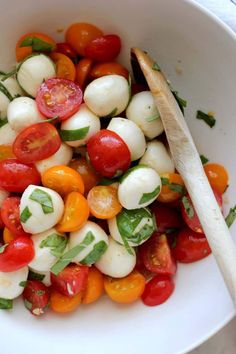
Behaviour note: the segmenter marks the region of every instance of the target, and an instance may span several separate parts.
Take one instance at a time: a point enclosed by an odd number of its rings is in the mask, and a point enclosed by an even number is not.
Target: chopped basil
[[[103,117],[104,119],[108,118],[106,119],[114,117],[118,109],[116,108],[114,108],[109,114]]]
[[[170,183],[168,178],[162,177],[161,176],[162,185],[165,185],[169,187],[169,189],[175,192],[180,194],[184,194],[185,192],[185,187],[177,183]]]
[[[45,239],[40,242],[40,248],[48,247],[49,248],[52,255],[58,258],[62,255],[67,245],[68,240],[67,239],[67,238],[61,235],[54,233],[50,235]]]
[[[24,299],[24,303],[26,308],[29,310],[31,310],[33,306],[31,302],[30,302],[26,299]]]
[[[139,202],[139,205],[143,204],[147,202],[148,202],[156,197],[157,197],[160,192],[160,186],[158,185],[152,192],[148,193],[144,193],[141,198]]]
[[[29,198],[30,199],[38,203],[42,206],[42,209],[44,213],[45,214],[53,213],[54,209],[51,196],[46,192],[38,188],[36,188],[31,194]]]
[[[1,79],[2,82],[11,77],[15,75],[17,71],[17,70],[15,67],[11,72],[5,73]]]
[[[5,72],[0,70],[0,75],[5,75],[7,73]]]
[[[10,244],[7,243],[3,245],[0,247],[0,254],[4,252],[6,247]]]
[[[185,195],[182,199],[182,202],[187,214],[190,219],[192,219],[194,216],[194,209],[190,202],[188,197],[186,196]]]
[[[203,155],[200,155],[200,158],[203,165],[207,163],[209,160],[208,158]]]
[[[110,179],[103,177],[99,183],[99,185],[106,186],[108,186],[118,181],[115,180],[113,179]]]
[[[32,36],[34,37],[30,36],[24,39],[21,44],[20,47],[27,47],[32,46],[33,51],[37,51],[50,52],[54,49],[54,46],[51,44],[39,38]]]
[[[211,115],[205,113],[199,110],[197,112],[196,118],[204,121],[208,126],[212,128],[215,124],[216,123],[216,119]]]
[[[3,118],[5,119],[0,119],[0,128],[8,123],[8,122],[7,118]]]
[[[45,294],[45,290],[36,290],[36,294],[39,296],[41,296]]]
[[[81,264],[86,265],[91,265],[95,263],[95,262],[99,260],[102,255],[106,250],[108,246],[106,242],[103,240],[102,240],[95,244],[92,250],[84,259],[80,261]]]
[[[74,130],[61,130],[59,131],[62,141],[72,141],[81,140],[85,138],[89,130],[90,126],[87,126],[82,128]]]
[[[232,208],[230,208],[230,210],[226,218],[225,219],[226,223],[228,227],[232,227],[231,226],[235,220],[236,218],[236,205]]]
[[[13,300],[11,299],[6,299],[0,298],[0,309],[12,309],[13,307]]]
[[[27,222],[27,221],[32,215],[32,214],[29,209],[28,206],[26,206],[20,215],[20,221],[23,223]]]
[[[151,122],[156,120],[160,118],[160,116],[158,112],[157,114],[146,118],[146,119],[147,122]]]
[[[19,287],[20,286],[25,288],[27,285],[27,281],[22,281],[19,283]]]
[[[34,280],[43,281],[43,280],[45,277],[45,275],[43,274],[36,273],[31,270],[29,270],[28,278],[31,280]]]
[[[177,102],[179,106],[179,107],[183,114],[184,114],[184,108],[188,107],[187,106],[187,101],[179,97],[178,92],[174,90],[171,89],[171,91]]]
[[[153,67],[152,65],[152,70],[157,71],[161,71],[160,66],[156,63],[158,62],[154,62]]]
[[[1,92],[10,100],[8,101],[12,101],[13,99],[12,95],[10,93],[4,85],[0,82],[0,92]]]

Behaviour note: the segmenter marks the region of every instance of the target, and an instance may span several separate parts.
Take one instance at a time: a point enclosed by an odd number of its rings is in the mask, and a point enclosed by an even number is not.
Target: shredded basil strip
[[[148,193],[144,193],[139,202],[139,205],[143,204],[147,202],[148,202],[156,197],[157,197],[160,192],[160,186],[158,185],[152,192]]]
[[[212,128],[212,126],[213,128],[216,122],[216,119],[214,117],[199,110],[197,112],[196,118],[204,121],[208,126]]]
[[[17,71],[17,70],[15,67],[13,70],[7,73],[5,73],[1,79],[2,82],[11,77],[15,75]]]
[[[39,38],[32,36],[34,37],[29,36],[24,39],[21,44],[20,47],[25,47],[32,46],[33,51],[38,51],[51,52],[54,48],[55,47],[51,44]]]
[[[236,218],[236,205],[232,208],[230,208],[230,210],[226,218],[225,219],[226,223],[228,227],[232,227],[231,226],[234,222]]]
[[[108,118],[106,119],[114,117],[116,113],[118,110],[117,108],[114,108],[109,114],[103,117],[104,119]]]
[[[99,185],[106,186],[112,185],[114,183],[119,181],[115,179],[109,179],[104,177],[100,180]]]
[[[162,185],[165,185],[169,187],[169,189],[175,192],[180,194],[184,194],[185,192],[185,187],[177,183],[170,183],[168,178],[162,177],[161,176]]]
[[[38,203],[42,206],[42,209],[44,213],[45,214],[53,213],[54,209],[51,196],[46,192],[38,188],[36,188],[31,194],[29,198],[30,199]]]
[[[19,283],[19,287],[20,286],[25,288],[27,285],[27,281],[22,281]]]
[[[10,100],[8,101],[12,101],[13,99],[12,95],[10,93],[6,87],[0,82],[0,92],[1,92]]]
[[[20,215],[20,221],[23,223],[27,222],[27,221],[32,215],[32,214],[29,209],[27,205],[23,210],[21,214]]]
[[[11,299],[6,299],[0,298],[0,309],[12,309],[13,307],[13,300]]]
[[[58,258],[62,255],[67,245],[68,240],[67,239],[67,238],[61,235],[54,233],[46,237],[46,239],[42,240],[39,247],[42,248],[46,247],[50,248],[50,251],[52,255]]]
[[[102,255],[106,250],[108,246],[106,242],[103,240],[102,240],[95,244],[92,250],[84,259],[80,261],[81,264],[86,265],[91,265],[95,263],[95,262],[99,260]]]
[[[194,215],[194,209],[192,205],[191,205],[188,197],[186,196],[185,195],[182,199],[182,202],[187,214],[190,219],[192,219]]]
[[[29,310],[31,310],[33,306],[31,302],[30,302],[26,299],[24,299],[24,303],[26,308]]]
[[[159,65],[158,66],[157,62],[154,62],[153,67],[152,65],[152,70],[157,71],[161,71],[161,69]]]
[[[200,158],[203,165],[207,163],[208,161],[209,163],[209,159],[203,155],[200,155]]]
[[[0,247],[0,254],[4,252],[6,247],[10,244],[7,243],[3,245]]]
[[[8,123],[8,122],[7,118],[3,118],[5,119],[0,119],[0,128]]]
[[[33,280],[43,281],[45,277],[45,275],[43,274],[36,273],[31,270],[29,270],[28,279]]]
[[[160,118],[160,114],[158,112],[157,114],[146,118],[147,123],[148,122],[151,122],[156,120]]]
[[[59,133],[62,140],[63,141],[73,141],[80,140],[85,138],[89,130],[90,126],[87,126],[82,128],[74,130],[60,130]]]
[[[183,99],[180,96],[179,98],[178,91],[172,90],[171,88],[171,91],[177,102],[179,106],[179,107],[183,114],[184,114],[184,108],[188,107],[187,106],[187,101]]]

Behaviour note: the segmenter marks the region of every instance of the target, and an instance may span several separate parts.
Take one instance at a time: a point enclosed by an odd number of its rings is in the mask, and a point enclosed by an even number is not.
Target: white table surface
[[[236,318],[230,322],[230,323],[214,336],[206,342],[196,349],[190,352],[189,354],[236,354]],[[232,28],[236,33],[236,0],[194,0],[203,6],[207,8],[214,13]],[[235,5],[232,3],[235,2]],[[235,62],[236,64],[236,57]]]

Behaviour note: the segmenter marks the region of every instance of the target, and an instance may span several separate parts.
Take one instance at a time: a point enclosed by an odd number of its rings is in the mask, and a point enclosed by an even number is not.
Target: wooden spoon
[[[163,123],[165,131],[176,168],[182,177],[201,223],[203,229],[227,286],[235,305],[236,305],[236,248],[224,219],[221,211],[217,203],[205,173],[198,153],[195,145],[182,113],[176,101],[164,76],[160,71],[153,70],[154,61],[145,53],[137,48],[131,48],[132,55],[135,55],[152,93]]]

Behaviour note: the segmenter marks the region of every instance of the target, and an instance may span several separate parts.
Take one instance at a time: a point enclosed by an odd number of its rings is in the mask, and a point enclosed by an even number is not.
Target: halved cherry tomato
[[[34,247],[33,243],[30,237],[26,236],[19,236],[8,244],[2,253],[0,253],[0,271],[5,272],[10,272],[15,271],[29,264],[34,257],[35,254]]]
[[[14,158],[15,156],[13,152],[12,145],[0,145],[0,161],[6,159],[10,158]]]
[[[144,291],[142,295],[142,300],[145,305],[150,306],[154,306],[159,305],[163,303],[170,297],[174,290],[174,283],[170,276],[164,275],[159,274],[153,278],[147,283]]]
[[[16,59],[18,62],[21,61],[35,51],[40,52],[50,52],[54,50],[56,46],[56,44],[54,40],[50,37],[42,33],[28,33],[19,38],[18,42],[17,40],[16,49]],[[31,39],[34,43],[33,45],[34,49],[33,51],[32,45],[22,46],[22,42],[27,41],[27,39],[30,44]]]
[[[84,196],[81,194],[77,192],[72,192],[67,195],[67,196],[65,200],[65,204],[64,213],[59,223],[56,227],[59,233],[60,232],[70,232],[78,230],[87,220],[89,216],[89,208],[88,203]]]
[[[146,268],[150,271],[158,274],[173,275],[176,273],[177,268],[175,260],[173,257],[165,234],[158,235],[158,233],[154,233],[149,240],[144,243],[140,248],[141,257]]]
[[[85,304],[89,304],[96,301],[99,297],[100,298],[104,291],[104,278],[102,273],[94,267],[90,267],[89,270],[88,274],[87,285],[83,293],[82,298],[82,303]]]
[[[185,190],[184,187],[184,183],[181,176],[179,174],[175,173],[165,173],[160,175],[162,182],[162,186],[160,194],[158,196],[157,200],[164,203],[172,202],[179,199],[183,194]]]
[[[35,166],[31,164],[24,164],[16,159],[7,159],[0,162],[0,188],[4,189],[10,192],[20,193],[24,191],[30,184],[39,185],[41,180],[40,175]]]
[[[32,163],[41,160],[45,159],[52,155],[59,149],[61,144],[61,140],[56,128],[51,124],[46,122],[44,123],[38,123],[30,126],[26,128],[21,132],[17,136],[13,144],[13,151],[15,155],[21,162],[26,163]]]
[[[63,295],[59,292],[54,289],[52,289],[51,293],[50,306],[53,311],[57,313],[66,313],[74,311],[81,303],[82,297],[82,293],[80,293],[74,296],[75,297],[70,297]]]
[[[71,59],[73,60],[71,61],[73,61],[77,59],[77,53],[75,51],[69,44],[64,42],[65,43],[57,43],[56,52],[61,53],[65,55]]]
[[[103,76],[110,75],[114,74],[123,76],[124,77],[128,80],[129,76],[129,72],[128,71],[125,67],[118,63],[114,62],[109,62],[105,63],[99,63],[94,66],[90,72],[89,76],[94,80]]]
[[[45,313],[48,307],[50,299],[50,293],[49,288],[48,288],[41,282],[37,280],[27,280],[26,286],[22,294],[25,306],[34,316],[40,316]]]
[[[83,95],[80,87],[72,81],[60,78],[51,78],[42,83],[39,89],[36,98],[36,102],[39,110],[45,117],[52,118],[58,116],[60,120],[64,120],[68,118],[78,111],[81,103],[82,103]]]
[[[93,61],[90,59],[84,58],[80,60],[76,66],[76,82],[83,88],[86,83],[90,72],[93,64]]]
[[[176,260],[182,263],[189,263],[197,261],[202,259],[208,256],[211,252],[211,250],[207,240],[204,234],[197,233],[187,227],[180,231],[177,237],[175,246],[173,249],[173,254]]]
[[[91,24],[87,23],[74,23],[68,28],[66,32],[65,37],[66,42],[70,44],[71,46],[79,55],[84,56],[84,51],[86,46],[94,39],[103,35],[103,32],[98,28]]]
[[[114,188],[110,186],[95,186],[90,190],[88,194],[87,199],[91,214],[97,218],[104,219],[108,219],[112,218],[118,214],[121,211],[122,207],[118,199],[117,193],[117,189]]]
[[[19,209],[20,201],[20,197],[15,197],[11,196],[13,197],[7,197],[4,201],[2,205],[1,211],[1,215],[3,222],[5,225],[9,230],[11,232],[16,236],[27,236],[31,235],[27,233],[23,230],[20,220],[20,207]]]
[[[145,286],[145,279],[139,272],[135,271],[125,277],[118,279],[117,278],[105,277],[104,284],[105,290],[108,296],[114,301],[120,303],[131,303],[135,301],[140,298],[144,290]]]
[[[65,268],[57,275],[50,273],[52,287],[58,291],[63,295],[70,297],[72,297],[76,295],[82,291],[86,288],[89,270],[89,266],[82,266],[75,264],[70,264]]]
[[[109,34],[107,35],[101,36],[93,40],[86,46],[84,51],[85,53],[85,57],[89,58],[95,61],[102,62],[107,62],[112,61],[119,55],[121,48],[121,40],[119,36],[114,34]]]
[[[229,182],[229,178],[227,170],[222,165],[214,163],[209,163],[204,166],[204,169],[210,184],[212,188],[223,194],[225,191],[227,187]]]
[[[119,135],[113,132],[106,129],[102,129],[90,138],[87,144],[87,149],[90,160],[95,169],[102,175],[106,177],[114,177],[118,175],[116,174],[121,174],[126,171],[129,167],[131,159],[131,155],[127,145],[120,137]]]
[[[3,240],[5,244],[8,243],[9,243],[17,237],[17,236],[12,233],[6,226],[3,231]]]
[[[54,190],[60,194],[60,195],[65,196],[71,192],[76,191],[76,192],[80,192],[82,195],[84,192],[84,185],[83,180],[79,173],[77,172],[73,169],[67,166],[63,165],[58,165],[50,168],[43,173],[42,178],[42,182],[43,186],[47,187]]]
[[[168,234],[173,232],[177,230],[183,226],[183,221],[180,213],[176,210],[164,204],[157,202],[155,202],[151,205],[151,209],[154,214],[156,221],[157,228],[157,232],[161,234],[166,233]]]
[[[50,57],[54,62],[56,65],[56,76],[59,78],[75,81],[76,72],[74,63],[73,63],[71,59],[65,55],[61,53],[59,53],[55,52],[51,54]]]

